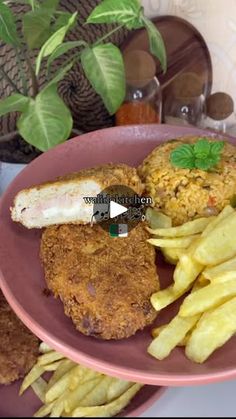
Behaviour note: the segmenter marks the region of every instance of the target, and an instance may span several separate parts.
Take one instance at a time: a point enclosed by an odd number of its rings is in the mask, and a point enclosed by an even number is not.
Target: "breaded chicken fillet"
[[[123,164],[107,164],[102,166],[98,166],[94,168],[82,170],[76,173],[62,177],[56,180],[32,187],[21,191],[16,195],[13,206],[11,209],[11,214],[13,221],[19,222],[28,228],[40,228],[52,225],[60,224],[75,223],[85,224],[90,222],[93,214],[93,203],[89,204],[85,202],[84,197],[96,197],[105,188],[112,185],[124,185],[129,187],[139,194],[143,193],[143,186],[137,174],[136,169]]]
[[[22,377],[32,368],[37,359],[39,341],[24,325],[18,318],[12,310],[5,299],[1,291],[0,292],[0,384],[8,384]]]
[[[153,322],[157,314],[150,303],[150,296],[159,289],[159,282],[155,262],[155,249],[147,243],[148,234],[145,228],[145,223],[140,223],[136,228],[132,230],[126,238],[110,237],[98,224],[93,226],[87,225],[66,225],[47,228],[42,236],[41,247],[41,258],[44,268],[47,285],[54,295],[62,300],[65,312],[72,320],[78,330],[84,334],[104,339],[120,339],[129,337]]]

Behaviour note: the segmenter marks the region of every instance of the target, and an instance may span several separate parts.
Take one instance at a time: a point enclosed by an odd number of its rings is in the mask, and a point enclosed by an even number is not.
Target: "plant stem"
[[[25,59],[28,66],[28,67],[30,73],[32,84],[33,93],[33,97],[36,97],[39,91],[39,87],[37,78],[34,70],[30,59],[27,53],[27,52],[23,55],[25,55]]]
[[[14,90],[16,92],[20,94],[21,94],[21,92],[15,84],[8,75],[5,71],[1,65],[0,67],[0,72],[1,72],[3,76],[9,84]]]
[[[124,24],[122,24],[118,26],[112,30],[96,41],[93,45],[95,46],[101,43],[114,33],[121,29],[123,26],[124,28]]]
[[[21,79],[22,81],[23,93],[26,97],[28,95],[27,82],[23,67],[21,58],[20,53],[18,49],[16,47],[15,49],[17,62],[19,69]]]
[[[73,62],[73,66],[74,65],[79,57],[80,57],[81,53],[82,52],[77,52],[79,53],[75,53],[74,57],[71,57],[63,63],[63,65],[59,68],[58,73],[62,67],[66,67],[70,62]],[[49,75],[48,80],[49,83],[51,79],[51,76],[50,78],[51,74],[49,71],[48,77]]]
[[[14,139],[18,134],[18,131],[13,131],[9,133],[2,136],[0,136],[0,143],[10,141]]]

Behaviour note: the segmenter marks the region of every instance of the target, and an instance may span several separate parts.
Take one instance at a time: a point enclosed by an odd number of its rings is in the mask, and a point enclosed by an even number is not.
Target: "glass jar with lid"
[[[230,134],[236,136],[236,116],[234,110],[234,102],[231,96],[225,92],[216,92],[210,95],[209,95],[206,101],[206,111],[202,118],[201,125],[204,128],[210,129],[224,134],[225,133]]]
[[[124,125],[156,123],[161,123],[161,90],[159,82],[155,75],[156,73],[156,63],[152,56],[147,52],[139,50],[136,50],[125,53],[124,57],[126,80],[126,96],[124,102],[116,113],[116,125]]]

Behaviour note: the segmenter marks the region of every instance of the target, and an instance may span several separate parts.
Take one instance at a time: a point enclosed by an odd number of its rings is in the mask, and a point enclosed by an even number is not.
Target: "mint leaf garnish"
[[[205,159],[208,155],[210,151],[211,147],[211,146],[208,140],[204,138],[200,139],[194,144],[194,153],[196,158],[201,158]]]
[[[195,159],[192,145],[188,144],[183,144],[172,151],[170,158],[171,162],[172,165],[181,168],[186,168],[191,169],[195,167],[195,162],[194,164]]]
[[[181,168],[192,169],[196,168],[202,170],[206,171],[217,165],[220,161],[221,157],[221,152],[224,146],[224,141],[220,141],[210,142],[207,138],[199,138],[195,144],[182,144],[172,151],[170,155],[170,161],[173,166]]]

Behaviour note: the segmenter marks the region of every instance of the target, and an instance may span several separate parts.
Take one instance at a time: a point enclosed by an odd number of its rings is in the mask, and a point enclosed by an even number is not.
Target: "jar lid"
[[[183,98],[190,97],[196,97],[201,95],[203,91],[203,83],[201,77],[195,73],[191,72],[185,72],[176,76],[173,82],[172,83],[172,87],[173,93],[175,97],[185,97]]]
[[[206,114],[211,118],[215,120],[221,120],[225,119],[231,115],[234,111],[234,103],[232,98],[229,94],[222,92],[217,92],[213,94],[212,94],[207,98],[206,103]]]
[[[141,50],[133,50],[125,53],[124,56],[125,73],[127,82],[131,85],[139,87],[145,86],[149,82],[155,77],[156,73],[156,64],[154,59],[148,52]]]

